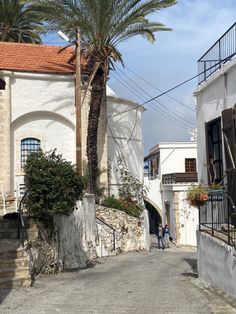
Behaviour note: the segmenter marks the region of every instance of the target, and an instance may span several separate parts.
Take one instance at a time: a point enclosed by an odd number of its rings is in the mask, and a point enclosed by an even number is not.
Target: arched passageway
[[[145,206],[148,211],[149,219],[150,234],[156,234],[156,231],[158,224],[162,223],[162,220],[160,215],[156,208],[151,204],[147,201],[145,201]]]

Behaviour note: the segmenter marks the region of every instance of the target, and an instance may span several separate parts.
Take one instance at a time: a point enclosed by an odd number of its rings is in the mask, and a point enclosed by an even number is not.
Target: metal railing
[[[203,205],[199,207],[199,231],[205,231],[209,232],[212,236],[217,237],[224,241],[228,244],[232,246],[236,247],[236,208],[234,203],[231,197],[221,191],[209,193],[209,198],[207,202]]]
[[[100,218],[96,217],[96,219],[99,223],[100,221],[100,224],[104,225],[110,229],[111,231],[112,232],[108,232],[111,233],[113,236],[113,249],[115,252],[116,248],[116,231],[113,227],[102,220]],[[104,229],[107,231],[105,228]]]
[[[174,173],[166,174],[162,175],[162,183],[164,184],[168,184],[185,183],[191,183],[196,182],[198,181],[197,174],[196,172],[186,172],[184,173]]]
[[[198,61],[198,82],[199,84],[206,80],[206,79],[221,67],[222,63],[226,62],[236,55],[236,21],[207,51]]]
[[[26,192],[25,192],[19,203],[18,210],[18,239],[20,239],[24,240],[24,229],[25,225],[23,216],[23,212],[24,200],[26,196]]]

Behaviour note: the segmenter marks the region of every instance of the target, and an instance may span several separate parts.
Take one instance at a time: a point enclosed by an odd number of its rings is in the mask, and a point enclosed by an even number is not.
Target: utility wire
[[[181,124],[188,128],[192,128],[193,126],[193,124],[192,123],[188,121],[186,123],[183,119],[182,121],[182,117],[174,117],[170,115],[166,112],[159,108],[156,109],[160,112],[158,113],[160,113],[169,119],[170,119],[175,122],[176,121]],[[127,81],[123,84],[125,84],[131,87],[131,93],[134,88],[135,91],[137,96],[137,92],[140,96],[138,97],[141,98],[143,102],[144,101],[147,99],[141,94],[141,92],[134,87],[129,83]],[[118,75],[117,71],[112,74]],[[157,107],[155,106],[157,105],[153,104],[154,107]],[[117,77],[116,78],[117,80]]]
[[[158,91],[162,93],[163,91],[158,88],[153,84],[149,81],[148,81],[139,75],[137,74],[128,67],[127,68],[126,64],[124,68],[128,70],[131,73],[143,81],[148,84],[153,88]],[[195,110],[174,97],[170,95],[166,94],[166,96],[178,103],[185,107],[186,108],[194,112],[195,112]]]
[[[186,130],[188,130],[194,126],[191,126],[191,127],[183,123],[182,122],[175,119],[171,116],[169,116],[165,113],[159,110],[161,109],[157,108],[153,105],[150,107],[155,111],[166,117],[167,119],[171,119],[170,120]],[[134,90],[126,85],[128,85],[127,82],[125,83],[121,80],[116,77],[114,78],[117,80],[130,91],[140,98],[143,99],[144,99],[143,96],[137,95],[137,93],[133,91]],[[134,110],[138,107],[140,107],[140,105],[138,105],[134,108],[130,109],[129,111]],[[115,115],[117,115],[121,114],[128,111],[128,110],[123,112]]]
[[[212,66],[211,66],[203,71],[194,76],[193,76],[186,80],[165,91],[158,95],[150,99],[143,103],[141,104],[144,105],[156,99],[161,97],[161,96],[165,95],[173,90],[174,90],[183,85],[194,79],[210,70],[211,69],[222,63],[223,63],[229,60],[233,56],[229,56],[221,60]]]
[[[158,104],[162,107],[168,112],[170,112],[170,113],[175,115],[176,116],[180,119],[184,121],[189,124],[189,123],[192,124],[195,122],[191,121],[190,121],[185,118],[182,116],[177,112],[175,112],[169,108],[158,101],[156,99],[156,103]],[[136,86],[140,90],[149,97],[153,97],[151,95],[138,84],[128,76],[124,73],[121,71],[122,75],[124,76]],[[116,74],[118,74],[117,71]],[[119,70],[120,72],[120,69],[118,69]]]

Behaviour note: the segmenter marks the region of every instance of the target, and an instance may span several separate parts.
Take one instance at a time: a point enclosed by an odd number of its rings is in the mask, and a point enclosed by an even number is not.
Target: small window
[[[0,90],[5,90],[6,84],[6,82],[2,79],[0,79]]]
[[[40,140],[39,140],[35,138],[26,138],[21,141],[21,168],[23,169],[26,163],[27,158],[29,154],[33,152],[37,152],[40,148]]]
[[[185,159],[185,172],[196,172],[196,159],[194,158],[189,158]]]

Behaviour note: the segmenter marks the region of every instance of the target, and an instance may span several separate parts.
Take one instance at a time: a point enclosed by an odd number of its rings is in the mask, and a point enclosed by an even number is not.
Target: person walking
[[[167,226],[166,224],[163,230],[163,240],[165,248],[169,248],[169,242],[170,236],[168,224]]]
[[[161,247],[163,251],[165,248],[163,240],[163,228],[161,224],[159,224],[157,228],[157,232],[158,244],[158,249],[161,249]]]

